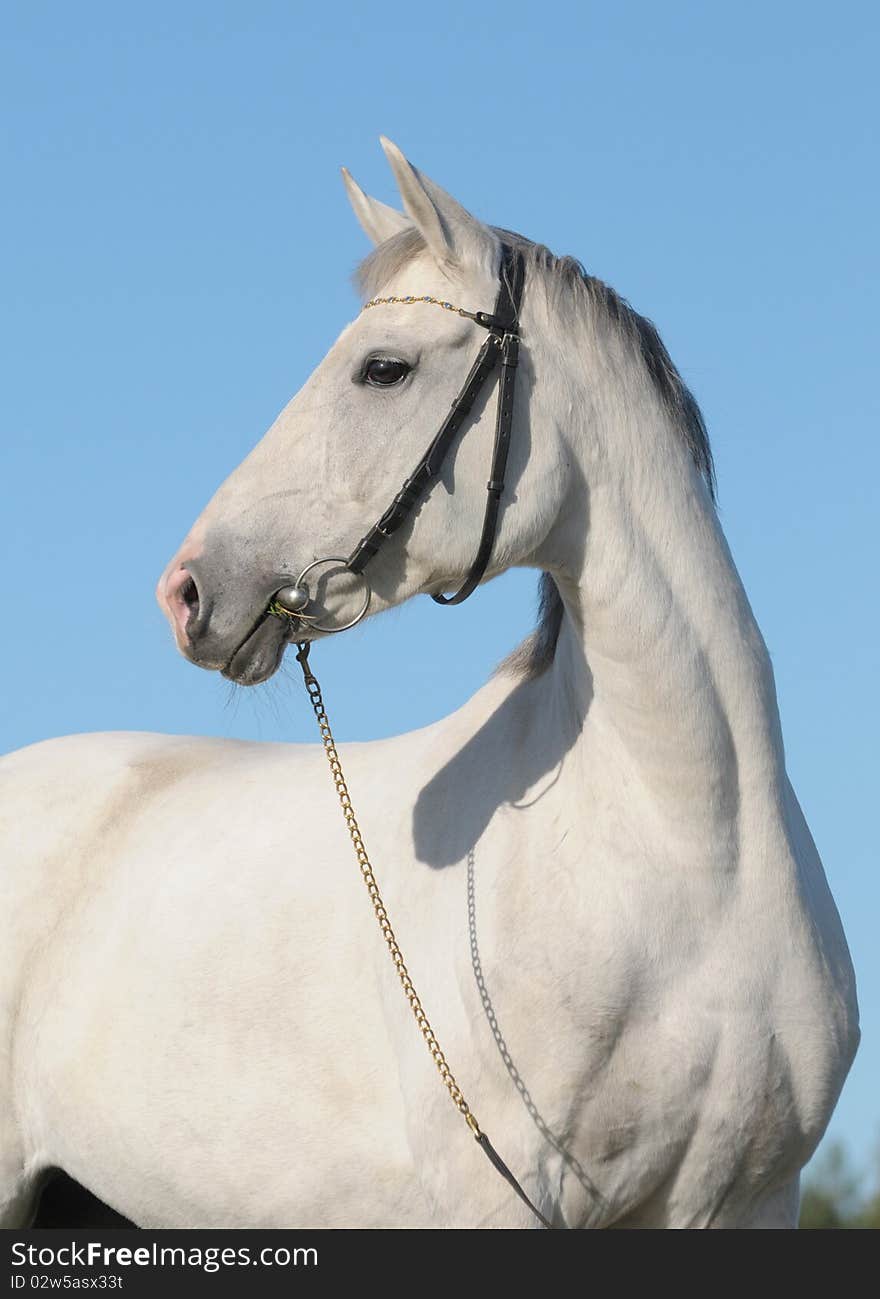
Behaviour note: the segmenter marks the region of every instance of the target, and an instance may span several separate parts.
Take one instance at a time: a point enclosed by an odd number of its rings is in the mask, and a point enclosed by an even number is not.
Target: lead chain
[[[321,739],[347,827],[351,838],[361,874],[371,900],[374,912],[414,1017],[436,1066],[455,1106],[464,1118],[478,1142],[482,1136],[479,1125],[449,1067],[408,972],[385,907],[361,834],[324,704],[320,684],[308,665],[309,642],[302,642],[297,645],[297,659],[303,671],[304,681],[316,718]]]

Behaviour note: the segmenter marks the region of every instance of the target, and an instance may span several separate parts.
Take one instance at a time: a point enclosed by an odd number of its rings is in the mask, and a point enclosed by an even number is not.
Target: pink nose
[[[164,581],[157,593],[160,601],[170,618],[175,632],[179,640],[185,639],[187,624],[198,616],[200,602],[197,584],[192,575],[186,568],[176,567]]]

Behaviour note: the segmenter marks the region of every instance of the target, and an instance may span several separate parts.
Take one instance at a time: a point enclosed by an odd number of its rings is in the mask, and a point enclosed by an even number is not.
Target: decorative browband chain
[[[436,305],[474,321],[489,333],[462,387],[434,439],[385,512],[353,550],[345,563],[350,571],[360,574],[385,541],[401,527],[439,472],[446,455],[478,395],[501,358],[501,373],[493,452],[482,533],[476,557],[461,588],[452,596],[436,594],[432,598],[440,604],[459,604],[468,597],[481,581],[491,557],[505,477],[512,425],[515,378],[519,347],[519,315],[524,283],[524,263],[522,254],[503,244],[499,289],[493,313],[471,312],[428,295],[371,299],[364,309],[393,304],[411,305],[422,303]]]
[[[383,305],[398,305],[429,304],[438,306],[445,310],[471,320],[488,329],[498,332],[507,332],[504,321],[494,314],[483,312],[473,312],[449,302],[429,295],[413,296],[414,295],[399,296],[393,295],[385,297],[376,297],[367,302],[361,310],[365,310]],[[516,326],[514,322],[514,333]]]

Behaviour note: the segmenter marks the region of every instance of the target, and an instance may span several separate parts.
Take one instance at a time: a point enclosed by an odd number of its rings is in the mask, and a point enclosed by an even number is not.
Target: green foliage
[[[880,1147],[875,1151],[871,1181],[873,1189],[865,1191],[867,1176],[864,1170],[855,1169],[845,1148],[839,1143],[832,1143],[811,1168],[805,1183],[801,1206],[800,1229],[880,1229]]]

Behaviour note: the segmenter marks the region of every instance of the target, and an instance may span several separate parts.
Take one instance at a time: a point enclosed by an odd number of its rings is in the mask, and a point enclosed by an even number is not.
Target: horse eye
[[[365,381],[371,385],[385,387],[392,386],[402,381],[410,371],[411,367],[404,362],[387,358],[376,357],[367,362],[363,372]]]

